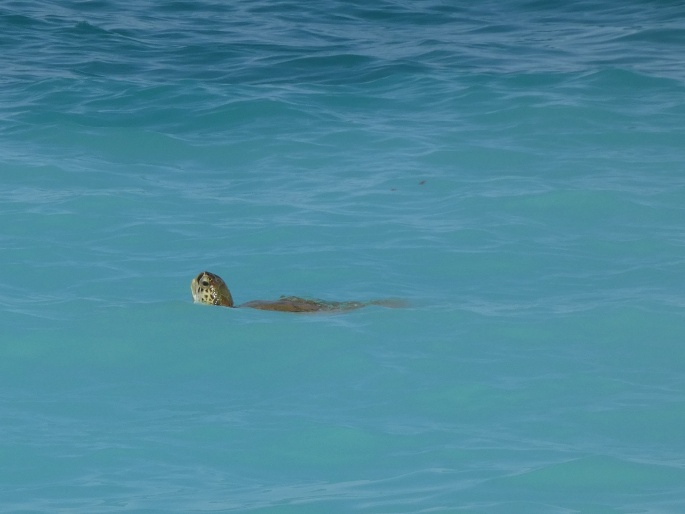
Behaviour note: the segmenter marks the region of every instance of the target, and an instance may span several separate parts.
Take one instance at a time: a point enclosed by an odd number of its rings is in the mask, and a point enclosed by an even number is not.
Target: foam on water
[[[685,478],[683,346],[684,130],[681,6],[678,2],[583,2],[561,7],[545,2],[486,2],[460,8],[436,2],[252,2],[243,6],[212,2],[101,2],[12,2],[0,8],[0,177],[0,385],[0,507],[5,511],[150,512],[237,511],[302,512],[681,512]],[[406,299],[405,309],[368,308],[339,315],[296,315],[193,305],[187,285],[204,268],[225,277],[238,303],[293,294],[335,300]]]

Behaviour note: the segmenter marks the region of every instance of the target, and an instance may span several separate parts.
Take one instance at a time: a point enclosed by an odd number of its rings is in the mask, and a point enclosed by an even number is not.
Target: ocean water
[[[0,434],[0,512],[549,513],[680,513],[685,511],[685,38],[685,4],[668,0],[451,2],[438,0],[193,2],[152,0],[9,0],[0,5]],[[205,268],[224,277],[238,303],[290,294],[336,300],[403,299],[406,308],[372,307],[346,313],[304,315],[193,305],[188,283]]]

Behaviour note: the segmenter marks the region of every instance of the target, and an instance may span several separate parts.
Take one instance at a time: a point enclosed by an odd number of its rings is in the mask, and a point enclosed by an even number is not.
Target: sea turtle
[[[369,305],[379,305],[389,307],[401,307],[403,302],[395,300],[382,300],[367,302],[335,302],[312,299],[308,299],[292,296],[284,296],[274,301],[251,301],[239,306],[263,310],[290,312],[341,311],[357,309]],[[196,303],[229,307],[235,307],[231,294],[225,282],[217,275],[204,270],[191,280],[191,291],[193,298]]]

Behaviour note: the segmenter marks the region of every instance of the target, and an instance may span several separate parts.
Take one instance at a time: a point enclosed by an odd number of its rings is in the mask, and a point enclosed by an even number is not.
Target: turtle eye
[[[205,279],[206,280],[202,280],[201,284],[203,285],[201,286],[208,287],[210,285],[208,281]]]

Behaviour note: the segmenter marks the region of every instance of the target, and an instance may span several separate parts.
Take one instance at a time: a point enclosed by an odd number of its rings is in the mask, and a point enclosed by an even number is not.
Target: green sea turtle
[[[357,309],[369,305],[379,305],[387,307],[401,307],[403,302],[396,300],[382,300],[367,302],[335,302],[312,299],[308,299],[292,296],[284,296],[274,301],[251,301],[239,306],[263,310],[290,312],[342,311]],[[229,307],[236,307],[230,292],[224,281],[218,275],[204,271],[192,279],[190,288],[193,298],[196,303]]]

